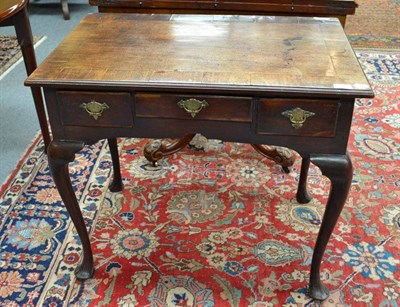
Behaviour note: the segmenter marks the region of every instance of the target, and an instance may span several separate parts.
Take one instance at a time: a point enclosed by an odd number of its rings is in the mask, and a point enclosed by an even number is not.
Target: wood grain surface
[[[117,14],[94,14],[86,17],[28,79],[26,85],[65,85],[78,83],[89,86],[147,87],[165,89],[174,87],[228,89],[234,88],[242,91],[330,93],[354,97],[368,97],[373,94],[370,87],[339,22],[335,19],[323,18],[289,17],[275,17],[192,15],[151,15]]]

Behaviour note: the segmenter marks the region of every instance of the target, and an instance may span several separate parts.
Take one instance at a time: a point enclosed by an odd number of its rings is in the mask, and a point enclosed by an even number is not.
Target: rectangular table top
[[[273,93],[278,92],[332,94],[353,97],[371,97],[373,93],[338,20],[326,18],[290,17],[223,16],[219,15],[145,15],[123,14],[92,14],[84,18],[79,24],[26,81],[26,85],[43,86],[121,87],[163,89],[175,88],[252,91]]]

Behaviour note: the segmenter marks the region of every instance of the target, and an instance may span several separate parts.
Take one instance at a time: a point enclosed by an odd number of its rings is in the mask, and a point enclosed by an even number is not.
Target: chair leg
[[[61,4],[64,20],[69,20],[70,18],[68,4],[68,0],[61,0]]]
[[[37,67],[35,52],[33,45],[33,38],[27,10],[26,6],[13,17],[13,22],[15,29],[19,45],[20,45],[28,77]],[[47,118],[42,93],[40,88],[31,88],[33,98],[35,105],[36,110],[45,146],[45,152],[46,152],[51,139],[50,138],[49,130],[47,122]]]

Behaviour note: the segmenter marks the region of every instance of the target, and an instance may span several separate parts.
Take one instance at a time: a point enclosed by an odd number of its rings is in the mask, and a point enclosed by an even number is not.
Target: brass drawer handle
[[[93,100],[88,103],[83,103],[80,105],[80,109],[81,108],[84,110],[92,117],[96,120],[102,115],[103,111],[109,109],[110,107],[105,103],[100,103]]]
[[[288,110],[281,113],[281,114],[289,119],[295,129],[298,129],[302,127],[307,118],[315,115],[315,113],[308,111],[302,109],[297,107],[291,110]]]
[[[205,101],[204,100],[202,101],[193,98],[186,100],[182,100],[177,103],[177,105],[181,108],[182,108],[187,112],[194,118],[202,109],[208,106],[208,103]]]

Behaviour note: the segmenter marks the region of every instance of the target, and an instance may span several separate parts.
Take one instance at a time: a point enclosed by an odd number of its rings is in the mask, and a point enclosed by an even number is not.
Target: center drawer
[[[251,122],[251,108],[252,98],[244,97],[212,96],[190,95],[179,95],[151,93],[136,93],[136,116],[140,117],[191,120],[202,120],[240,122]]]

